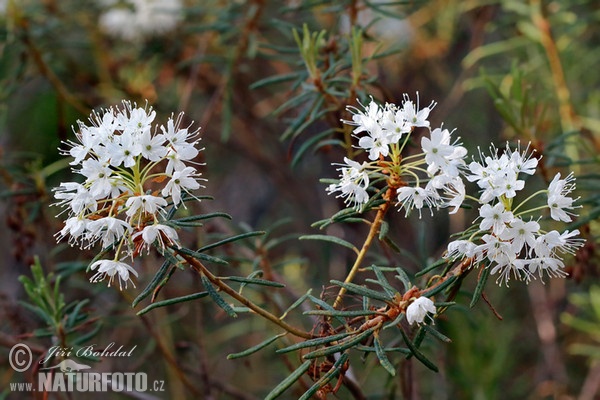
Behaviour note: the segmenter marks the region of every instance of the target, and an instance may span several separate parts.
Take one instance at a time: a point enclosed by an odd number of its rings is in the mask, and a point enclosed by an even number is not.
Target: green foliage
[[[21,302],[23,307],[36,315],[45,327],[34,330],[35,337],[55,337],[62,346],[85,346],[98,332],[102,325],[102,321],[92,317],[86,307],[90,303],[89,299],[79,300],[66,303],[60,287],[61,283],[61,275],[55,277],[52,273],[45,275],[40,261],[37,257],[31,267],[32,277],[20,276],[18,280],[22,283],[30,302]]]
[[[31,268],[32,277],[19,277],[28,300],[19,303],[35,321],[23,321],[8,312],[1,329],[20,339],[26,329],[37,343],[83,346],[99,336],[145,344],[135,367],[152,368],[171,385],[167,397],[296,398],[466,398],[537,397],[545,387],[555,387],[555,396],[577,397],[586,369],[570,360],[584,355],[592,366],[599,358],[600,289],[586,282],[597,274],[598,218],[600,214],[599,74],[593,73],[600,59],[597,5],[592,1],[391,1],[187,1],[176,29],[131,41],[104,33],[99,22],[105,4],[31,0],[15,2],[1,18],[0,70],[1,192],[6,225],[7,278],[0,291],[12,294],[10,271],[23,271],[34,254],[43,254],[45,274],[37,257]],[[521,287],[502,293],[489,281],[490,269],[444,258],[449,232],[463,232],[452,238],[472,238],[476,229],[464,230],[477,216],[467,206],[451,217],[419,218],[384,211],[396,199],[384,197],[391,185],[384,176],[369,185],[370,202],[357,209],[323,193],[343,156],[363,161],[352,127],[340,121],[353,119],[347,106],[358,107],[372,96],[382,102],[401,102],[401,92],[439,99],[437,125],[456,126],[469,152],[492,140],[500,153],[506,141],[530,145],[540,159],[540,175],[527,179],[532,192],[568,169],[577,174],[579,215],[566,229],[580,229],[588,244],[564,262],[572,280],[548,284],[550,323],[560,314],[568,334],[546,344],[535,335],[543,327],[529,305],[539,301]],[[74,138],[69,127],[92,110],[123,99],[152,104],[159,114],[186,110],[186,121],[200,121],[206,150],[195,162],[206,163],[207,191],[215,194],[216,207],[207,195],[185,196],[185,207],[167,209],[167,224],[181,232],[182,245],[153,250],[136,266],[140,287],[120,293],[130,306],[108,289],[90,284],[84,268],[114,250],[112,246],[99,254],[55,245],[52,235],[63,228],[46,208],[52,201],[50,188],[68,177],[68,161],[54,151],[60,141]],[[433,299],[438,313],[416,325],[408,325],[406,309],[419,296]],[[544,364],[545,345],[562,352],[564,376]],[[406,146],[405,158],[419,148],[420,132]],[[566,296],[579,313],[561,310]]]

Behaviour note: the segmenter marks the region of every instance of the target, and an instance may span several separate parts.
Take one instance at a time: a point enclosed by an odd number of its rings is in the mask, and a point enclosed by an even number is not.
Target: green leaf
[[[146,287],[134,300],[132,303],[132,308],[136,307],[139,303],[155,290],[155,289],[163,280],[167,276],[171,262],[169,259],[165,260],[160,268],[154,276],[150,283]]]
[[[313,361],[307,360],[295,370],[287,377],[274,388],[265,398],[265,400],[272,400],[277,398],[303,375],[307,372],[309,368]]]
[[[400,280],[404,287],[404,290],[407,291],[413,286],[408,276],[404,270],[402,268],[398,267],[397,269],[396,267],[396,272],[399,274],[394,277],[399,280]]]
[[[228,277],[223,277],[219,279],[226,280],[248,284],[253,284],[273,287],[284,288],[285,284],[280,283],[263,279],[234,276]]]
[[[226,359],[234,359],[244,357],[252,354],[266,347],[275,341],[287,334],[286,332],[280,334],[266,340],[248,349],[238,353],[229,354]]]
[[[297,350],[310,347],[314,347],[334,342],[350,336],[352,333],[348,332],[344,332],[338,334],[306,340],[302,342],[296,343],[292,345],[282,349],[278,349],[275,353],[286,353]]]
[[[374,337],[374,346],[376,353],[381,365],[390,375],[395,376],[396,372],[395,367],[391,364],[377,334]]]
[[[253,90],[261,87],[278,83],[286,82],[291,80],[298,79],[300,73],[296,72],[291,72],[293,73],[282,74],[269,77],[262,79],[251,84],[249,88]]]
[[[447,259],[441,258],[432,264],[426,267],[422,270],[416,273],[414,277],[419,277],[428,273],[434,269],[435,269],[447,263],[448,261]]]
[[[378,280],[366,279],[367,282],[372,282],[377,284],[381,286],[392,299],[398,292],[395,288],[391,286],[391,285],[385,276],[382,269],[375,265],[373,265],[366,269],[372,269],[376,275],[377,279]]]
[[[323,235],[315,234],[313,235],[305,235],[298,238],[301,240],[318,240],[330,242],[343,246],[352,250],[358,254],[359,250],[355,246],[348,242],[342,239],[327,235]]]
[[[454,283],[457,280],[458,276],[451,276],[453,277],[447,279],[446,281],[432,289],[428,289],[424,290],[421,294],[422,296],[431,297],[442,291],[447,287]]]
[[[312,289],[309,289],[306,293],[299,298],[291,305],[287,308],[281,316],[280,319],[283,320],[289,313],[290,312],[302,304],[308,297],[312,291]]]
[[[177,248],[173,247],[172,248],[175,253],[181,253],[197,259],[206,261],[218,264],[224,264],[224,265],[228,264],[227,261],[220,259],[220,258],[201,253],[182,247]]]
[[[336,345],[319,349],[306,354],[302,357],[305,359],[309,359],[321,357],[340,352],[350,348],[359,343],[371,335],[377,327],[374,327],[355,335],[348,339],[343,341]]]
[[[215,303],[220,307],[231,317],[235,318],[237,315],[230,305],[226,302],[223,298],[216,290],[208,278],[203,275],[201,278],[203,285],[206,289],[208,293]]]
[[[85,299],[77,302],[74,308],[69,314],[66,325],[67,328],[70,328],[74,326],[80,314],[81,308],[85,305],[87,305],[90,301],[89,299]]]
[[[433,336],[437,339],[445,343],[451,343],[452,341],[451,339],[440,332],[429,325],[423,325],[424,329]]]
[[[411,352],[415,357],[428,368],[437,373],[439,370],[435,364],[431,361],[422,353],[416,348],[412,342],[407,336],[403,329],[399,328],[404,341]]]
[[[248,232],[233,236],[211,244],[204,246],[196,251],[201,252],[221,246],[225,244],[240,240],[251,237],[264,235],[266,233],[263,231],[256,231],[252,232]]]
[[[347,283],[335,280],[330,280],[331,283],[342,287],[351,292],[374,299],[381,300],[381,301],[388,302],[393,299],[393,296],[389,296],[388,294],[376,291],[372,289],[367,288],[363,286],[352,283]]]
[[[324,301],[317,298],[311,295],[307,296],[311,301],[319,306],[323,309],[332,311],[332,312],[336,310],[330,305]],[[341,325],[346,325],[346,321],[342,318],[335,316],[334,317]]]
[[[328,129],[313,136],[309,139],[304,142],[296,151],[293,158],[290,165],[294,168],[301,159],[305,152],[322,139],[331,135],[336,131],[333,129]]]
[[[79,335],[74,339],[72,343],[75,345],[79,345],[89,343],[90,340],[97,335],[100,330],[102,326],[102,321],[99,320],[94,326],[92,330],[83,335]]]
[[[213,213],[205,214],[189,216],[177,219],[169,220],[168,222],[178,225],[193,222],[202,221],[207,219],[221,217],[230,220],[233,218],[229,214],[221,212],[215,212]]]
[[[209,294],[207,290],[203,292],[200,292],[188,295],[155,302],[149,305],[135,314],[138,315],[142,315],[152,310],[153,309],[170,305],[193,300],[199,299],[205,297]]]
[[[321,315],[343,317],[348,317],[367,316],[379,314],[377,312],[370,310],[349,310],[351,311],[343,310],[310,310],[303,313],[305,315]]]
[[[470,305],[471,308],[475,306],[475,305],[481,297],[486,283],[488,278],[490,274],[490,268],[484,268],[481,273],[481,275],[478,281],[471,300]]]

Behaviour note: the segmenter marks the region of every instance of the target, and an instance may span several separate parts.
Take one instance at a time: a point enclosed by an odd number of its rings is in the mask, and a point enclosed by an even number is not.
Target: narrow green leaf
[[[266,347],[275,341],[287,334],[287,332],[285,332],[270,338],[248,349],[238,353],[233,353],[228,355],[226,359],[234,359],[244,357],[252,354]]]
[[[192,257],[197,259],[206,261],[218,264],[228,264],[227,261],[220,259],[220,258],[201,253],[182,247],[176,248],[172,247],[173,251],[176,253],[181,253]]]
[[[388,225],[387,221],[382,221],[379,232],[379,236],[378,236],[380,241],[387,236],[389,229],[389,223]]]
[[[374,346],[376,353],[381,365],[390,375],[395,376],[396,372],[395,367],[391,363],[388,358],[379,338],[376,334],[374,337]]]
[[[404,287],[404,290],[407,291],[413,286],[408,276],[404,270],[400,267],[396,268],[397,273],[399,274],[394,277],[399,280],[400,280]]]
[[[317,298],[311,295],[307,296],[311,301],[319,306],[323,309],[326,310],[335,311],[335,309],[330,305],[324,301]],[[346,321],[342,318],[335,316],[334,317],[341,325],[346,325]]]
[[[393,296],[390,296],[385,293],[379,292],[354,283],[347,283],[335,280],[330,280],[331,283],[339,286],[344,288],[349,291],[360,295],[387,302],[393,299]]]
[[[434,269],[435,269],[447,263],[448,261],[447,259],[441,258],[432,264],[426,267],[422,270],[416,273],[414,277],[419,277],[428,273]]]
[[[102,326],[102,321],[98,320],[96,324],[94,325],[93,329],[86,333],[82,335],[77,335],[77,337],[71,342],[75,345],[85,344],[89,343],[90,340],[97,335],[100,330]]]
[[[151,281],[141,293],[136,297],[132,303],[132,308],[134,308],[144,299],[153,292],[162,280],[167,276],[171,262],[171,261],[167,259],[163,263]]]
[[[411,354],[411,352],[408,348],[402,347],[389,347],[387,348],[383,348],[383,351],[386,353],[396,352],[401,353],[406,355]],[[357,345],[355,348],[358,351],[363,352],[376,353],[376,349],[372,346]]]
[[[427,331],[429,333],[437,339],[445,343],[451,343],[452,341],[451,339],[429,325],[424,325],[424,327]]]
[[[282,288],[286,285],[281,283],[263,279],[234,276],[228,277],[223,277],[219,279],[226,280],[248,284],[253,284],[265,286],[275,287]]]
[[[373,333],[376,327],[374,327],[355,335],[348,339],[343,341],[336,345],[319,349],[311,352],[304,355],[303,358],[308,359],[316,358],[321,357],[340,352],[352,347],[365,339]]]
[[[170,305],[194,300],[199,299],[205,297],[209,294],[207,290],[203,292],[200,292],[184,296],[174,298],[155,302],[149,305],[143,309],[136,313],[136,315],[142,315],[152,310],[153,309]]]
[[[249,88],[253,90],[265,86],[278,83],[287,82],[287,81],[297,79],[299,75],[298,72],[291,72],[293,73],[282,74],[269,77],[262,79],[251,84]]]
[[[442,291],[447,287],[454,283],[457,279],[459,277],[455,276],[452,276],[452,277],[448,279],[444,282],[438,286],[432,289],[427,289],[421,293],[421,296],[431,297]]]
[[[203,285],[206,289],[208,293],[215,303],[220,307],[231,317],[235,318],[237,315],[230,305],[226,302],[223,298],[216,290],[210,281],[203,275],[201,278]]]
[[[382,269],[376,265],[372,265],[369,269],[373,270],[378,280],[366,279],[371,282],[376,283],[381,286],[392,299],[398,292],[389,282],[385,276]]]
[[[299,298],[291,305],[287,308],[281,316],[280,319],[283,320],[289,313],[290,312],[302,304],[308,297],[312,291],[312,289],[309,289],[306,293]]]
[[[196,251],[201,252],[229,243],[247,238],[251,237],[264,235],[266,233],[263,231],[255,231],[251,232],[248,232],[233,236],[211,244],[204,246]]]
[[[322,387],[339,374],[344,364],[348,358],[348,353],[343,353],[334,364],[330,370],[325,374],[306,391],[298,400],[308,400]]]
[[[77,302],[77,303],[74,308],[69,314],[66,325],[67,328],[70,328],[74,326],[80,314],[81,309],[83,306],[88,304],[90,300],[88,299],[84,299],[84,300]]]
[[[435,364],[431,361],[422,353],[416,348],[412,342],[407,336],[403,329],[399,328],[404,341],[409,349],[410,349],[412,354],[428,368],[434,371],[434,372],[438,372],[439,370]]]
[[[348,242],[342,239],[335,237],[327,235],[314,234],[312,235],[305,235],[298,238],[301,240],[318,240],[330,242],[343,246],[352,250],[358,254],[359,250],[355,246]]]
[[[274,388],[265,398],[265,400],[272,400],[277,398],[303,375],[309,368],[313,361],[307,360],[295,370],[287,377]]]
[[[333,134],[336,131],[333,129],[329,129],[315,135],[308,139],[295,151],[294,156],[291,162],[291,167],[295,167],[302,157],[306,151],[310,149],[311,147],[322,139]]]
[[[219,217],[231,220],[232,218],[229,214],[221,212],[214,212],[212,213],[196,215],[189,216],[176,219],[173,219],[168,222],[172,223],[187,222],[192,222],[215,218]]]
[[[353,333],[346,332],[341,333],[329,336],[310,339],[292,345],[282,349],[279,349],[275,352],[280,353],[286,353],[297,350],[305,348],[328,344],[347,337]]]
[[[377,312],[370,310],[352,310],[348,311],[344,310],[336,310],[332,311],[328,310],[310,310],[303,313],[305,315],[322,315],[342,317],[348,317],[367,316],[379,314]]]
[[[490,268],[484,268],[481,273],[481,275],[477,283],[477,285],[474,291],[470,304],[470,308],[473,308],[481,297],[486,284],[488,278],[490,274]]]

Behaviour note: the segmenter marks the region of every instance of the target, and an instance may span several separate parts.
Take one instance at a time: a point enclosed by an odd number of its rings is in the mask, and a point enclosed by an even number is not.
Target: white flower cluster
[[[386,177],[395,177],[401,179],[403,183],[401,187],[396,188],[397,199],[399,208],[404,208],[407,214],[411,209],[416,208],[421,216],[421,209],[427,206],[433,213],[433,208],[446,207],[454,207],[452,213],[456,211],[465,198],[465,188],[459,172],[465,167],[466,149],[452,138],[451,132],[441,127],[429,132],[429,137],[425,136],[421,139],[421,153],[402,158],[401,154],[415,127],[421,127],[430,130],[429,114],[435,105],[435,101],[421,110],[405,93],[402,108],[389,103],[382,107],[372,100],[362,111],[353,107],[348,107],[353,114],[352,121],[342,121],[357,128],[352,131],[358,139],[358,147],[368,153],[369,162],[360,163],[346,158],[340,168],[341,174],[339,182],[329,186],[327,190],[330,194],[339,192],[338,197],[343,197],[348,205],[358,209],[365,205],[370,199],[367,189],[373,178]]]
[[[547,189],[534,193],[518,205],[514,204],[515,195],[526,186],[522,175],[534,175],[538,162],[528,151],[511,151],[507,144],[506,151],[498,158],[496,149],[492,147],[492,156],[481,157],[481,162],[470,162],[468,180],[477,183],[480,189],[479,227],[468,238],[451,242],[448,247],[447,257],[452,259],[471,258],[475,264],[483,262],[491,266],[491,274],[500,274],[496,281],[508,283],[512,276],[528,281],[537,273],[541,278],[545,272],[550,277],[566,277],[562,258],[564,254],[573,254],[577,248],[582,246],[584,241],[577,238],[579,230],[560,232],[554,230],[547,232],[543,231],[538,219],[524,217],[548,208],[552,219],[557,221],[570,222],[575,199],[569,196],[575,188],[573,174],[568,175],[566,179],[560,179],[560,172],[555,176]],[[523,205],[535,197],[544,193],[547,197],[547,205],[526,210],[521,210]]]
[[[109,7],[100,17],[99,23],[101,28],[107,33],[111,35],[116,36],[128,41],[134,41],[139,40],[147,36],[159,35],[174,29],[183,17],[183,8],[181,0],[128,0],[118,3],[117,0],[103,0],[104,4]]]
[[[90,279],[95,282],[109,278],[109,286],[117,274],[121,285],[130,281],[130,273],[137,276],[133,267],[122,261],[128,256],[133,259],[143,249],[154,245],[162,248],[167,244],[177,244],[178,238],[177,232],[164,221],[166,207],[171,203],[176,207],[182,203],[182,192],[188,193],[201,187],[201,175],[196,169],[193,161],[198,154],[199,130],[191,130],[181,125],[183,114],[169,118],[166,125],[160,126],[160,132],[153,123],[156,114],[151,107],[141,107],[124,100],[122,109],[111,108],[92,113],[89,119],[91,127],[78,120],[77,142],[66,141],[67,149],[62,152],[73,157],[74,172],[83,176],[83,182],[65,182],[55,189],[55,197],[68,214],[64,228],[56,234],[58,241],[68,236],[70,244],[88,248],[100,241],[104,249],[113,247],[115,252],[114,260],[101,260],[91,264],[91,269],[98,272]]]

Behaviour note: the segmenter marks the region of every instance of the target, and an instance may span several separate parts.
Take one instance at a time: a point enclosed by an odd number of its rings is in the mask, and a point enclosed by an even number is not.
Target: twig
[[[188,255],[178,252],[176,248],[172,249],[184,259],[185,259],[192,268],[200,274],[205,276],[208,280],[222,291],[253,311],[282,328],[293,335],[299,337],[306,339],[310,339],[314,337],[313,335],[288,324],[277,317],[268,311],[257,305],[245,297],[229,286],[216,276],[209,271],[200,261]]]

